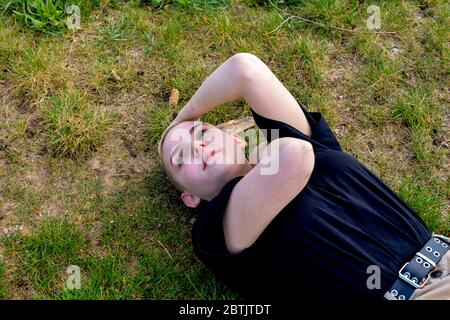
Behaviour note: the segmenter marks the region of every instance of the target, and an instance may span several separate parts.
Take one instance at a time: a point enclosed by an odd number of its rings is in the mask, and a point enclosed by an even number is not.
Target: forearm
[[[242,62],[236,62],[237,59],[233,56],[227,60],[209,75],[204,81],[184,107],[178,112],[177,121],[195,120],[199,119],[204,114],[208,112],[217,106],[243,98],[242,87]]]

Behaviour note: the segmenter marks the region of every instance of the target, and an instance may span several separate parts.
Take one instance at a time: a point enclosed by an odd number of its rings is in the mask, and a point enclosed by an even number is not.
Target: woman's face
[[[231,135],[207,123],[196,121],[188,121],[178,124],[169,130],[163,142],[162,149],[162,156],[164,165],[170,176],[188,192],[205,200],[210,200],[219,193],[222,187],[231,179],[241,174],[245,166],[246,161],[245,156],[245,149],[246,143],[239,137],[235,135]]]

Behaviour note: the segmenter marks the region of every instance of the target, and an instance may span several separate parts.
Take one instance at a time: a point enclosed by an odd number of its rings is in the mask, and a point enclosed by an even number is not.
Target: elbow
[[[254,60],[259,58],[250,53],[243,52],[239,53],[233,55],[229,60],[229,62],[234,71],[238,76],[238,77],[242,82],[244,84],[253,79],[254,79],[256,72],[258,68]]]
[[[311,143],[307,142],[306,150],[304,154],[304,161],[305,165],[304,169],[305,173],[308,178],[311,176],[314,169],[315,161],[315,156],[313,147]]]
[[[230,254],[232,255],[236,255],[240,253],[244,250],[244,248],[240,248],[236,246],[228,245],[227,244],[227,249]]]
[[[246,247],[241,245],[240,245],[236,243],[238,242],[233,240],[237,238],[236,235],[234,235],[227,233],[224,228],[225,240],[225,244],[228,252],[233,255],[241,253]]]

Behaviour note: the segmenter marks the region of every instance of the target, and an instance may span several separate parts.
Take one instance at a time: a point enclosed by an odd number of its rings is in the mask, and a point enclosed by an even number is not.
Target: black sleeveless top
[[[252,111],[255,121],[259,128],[270,129],[279,129],[279,137],[293,137],[309,141],[313,146],[315,157],[314,169],[306,186],[272,221],[252,246],[237,254],[231,254],[227,251],[224,238],[222,218],[233,188],[242,177],[238,177],[228,182],[214,199],[201,205],[200,212],[193,226],[192,237],[194,251],[201,261],[220,279],[244,299],[274,299],[293,300],[298,298],[323,299],[381,299],[396,279],[400,268],[415,255],[432,235],[430,231],[418,214],[373,173],[351,155],[342,150],[338,141],[320,112],[309,112],[301,107],[312,129],[311,138],[288,124],[263,117]],[[368,278],[376,273],[369,266],[378,266],[380,273],[380,288],[369,289],[367,283],[375,283]]]

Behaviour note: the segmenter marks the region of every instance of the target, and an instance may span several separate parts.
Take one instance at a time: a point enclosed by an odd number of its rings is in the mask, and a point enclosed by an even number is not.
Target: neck
[[[242,165],[239,171],[235,172],[235,174],[231,175],[219,189],[215,193],[205,197],[203,197],[203,199],[209,201],[213,199],[214,197],[218,195],[225,185],[227,183],[235,178],[240,176],[244,176],[248,173],[253,169],[253,165],[250,162],[246,161],[246,163]]]
[[[254,166],[249,162],[247,160],[246,162],[243,166],[241,171],[242,171],[240,175],[244,176],[252,170]]]

